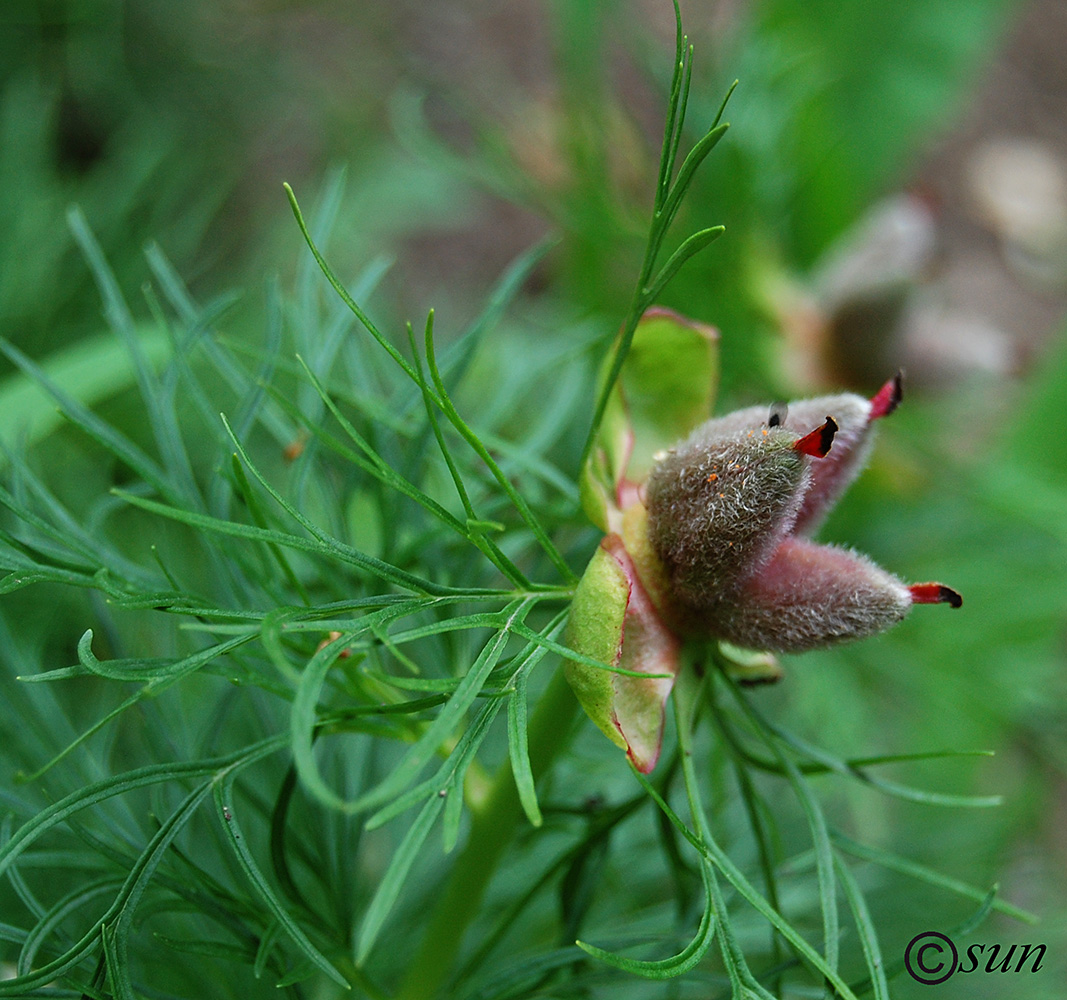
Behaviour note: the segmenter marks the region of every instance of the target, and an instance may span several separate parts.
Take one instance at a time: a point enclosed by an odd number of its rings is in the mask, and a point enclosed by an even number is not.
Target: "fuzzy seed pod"
[[[764,563],[792,528],[811,483],[810,454],[826,454],[837,428],[830,420],[803,438],[781,426],[748,427],[746,420],[739,429],[721,433],[729,424],[720,419],[707,422],[656,464],[646,485],[645,501],[648,511],[649,539],[665,567],[675,599],[694,609],[713,603],[715,596]]]
[[[784,539],[764,566],[719,600],[702,622],[708,633],[744,647],[779,652],[796,653],[850,639],[857,639],[881,633],[904,618],[913,603],[912,593],[905,584],[864,557],[850,551],[791,537]]]
[[[798,428],[821,418],[821,414],[832,414],[839,427],[833,447],[824,459],[813,466],[812,484],[804,499],[793,530],[796,534],[812,535],[822,523],[829,511],[866,464],[873,444],[873,422],[892,413],[902,400],[902,376],[899,372],[895,377],[886,382],[875,396],[868,400],[854,394],[842,394],[797,402],[790,405],[790,418]]]
[[[907,585],[856,553],[807,541],[797,535],[810,533],[861,468],[871,444],[871,422],[892,412],[902,397],[899,374],[869,400],[852,393],[742,410],[706,422],[653,468],[646,489],[648,537],[668,583],[653,590],[660,598],[661,612],[679,633],[691,638],[717,639],[746,649],[794,653],[881,633],[904,618],[913,603],[962,603],[958,593],[940,584]],[[824,424],[800,438],[796,430],[810,427],[823,412],[830,413]]]
[[[873,422],[892,413],[903,399],[902,376],[899,372],[870,399],[851,393],[830,395],[792,402],[747,407],[706,422],[689,440],[700,434],[707,440],[760,431],[762,427],[780,427],[802,433],[817,425],[829,414],[837,425],[832,447],[825,457],[811,466],[811,481],[790,530],[796,534],[813,535],[833,505],[865,466],[873,444]]]

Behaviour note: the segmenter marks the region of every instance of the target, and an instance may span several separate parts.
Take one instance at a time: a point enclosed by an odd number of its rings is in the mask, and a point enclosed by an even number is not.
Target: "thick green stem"
[[[479,911],[484,894],[523,814],[509,762],[500,767],[483,805],[473,814],[469,837],[440,893],[420,947],[396,996],[398,1000],[428,1000],[436,994],[451,972],[467,929]],[[566,681],[561,666],[550,682],[531,717],[529,728],[529,754],[535,781],[547,770],[568,739],[579,706]]]

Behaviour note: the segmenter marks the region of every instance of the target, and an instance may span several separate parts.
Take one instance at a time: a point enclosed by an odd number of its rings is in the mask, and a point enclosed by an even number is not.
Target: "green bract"
[[[711,415],[719,374],[717,330],[658,307],[646,310],[638,324],[624,364],[612,390],[592,454],[583,471],[581,483],[583,506],[590,519],[604,530],[619,530],[621,511],[635,499],[634,490],[646,478],[655,461],[654,457]],[[609,366],[605,364],[600,383],[608,377]]]
[[[638,769],[647,774],[658,759],[663,728],[664,706],[678,668],[680,642],[663,623],[642,584],[619,535],[607,535],[595,553],[577,589],[567,634],[571,647],[616,669],[611,671],[571,661],[567,665],[567,677],[589,716],[613,742],[625,749]]]

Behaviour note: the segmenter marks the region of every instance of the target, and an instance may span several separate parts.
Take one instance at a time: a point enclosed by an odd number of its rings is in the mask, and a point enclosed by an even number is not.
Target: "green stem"
[[[396,1000],[428,1000],[435,995],[447,978],[458,956],[465,932],[478,913],[483,896],[523,814],[509,762],[501,766],[483,804],[473,815],[468,839],[439,895],[420,947],[396,996]],[[529,724],[529,755],[535,781],[545,773],[568,739],[579,706],[560,667],[538,702]]]

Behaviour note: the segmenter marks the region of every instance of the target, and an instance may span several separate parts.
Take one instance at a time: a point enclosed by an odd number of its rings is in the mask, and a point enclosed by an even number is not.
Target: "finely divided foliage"
[[[929,805],[991,805],[883,781],[875,769],[898,758],[840,759],[775,726],[709,656],[685,670],[674,692],[675,731],[654,779],[623,773],[630,796],[599,803],[570,747],[577,706],[559,671],[569,599],[598,534],[585,524],[573,477],[546,457],[569,427],[588,426],[587,456],[642,315],[682,265],[723,231],[705,228],[660,253],[692,176],[727,128],[717,119],[678,166],[693,54],[679,25],[673,82],[645,261],[598,392],[588,345],[563,342],[518,387],[527,397],[517,420],[504,312],[551,245],[538,246],[512,264],[472,325],[439,348],[431,313],[420,335],[390,336],[362,308],[385,268],[375,262],[349,287],[333,274],[322,253],[343,189],[334,176],[310,225],[288,193],[310,251],[290,296],[268,287],[266,337],[255,346],[223,334],[232,300],[196,303],[157,247],[148,250],[147,320],[136,320],[82,216],[73,212],[70,226],[98,282],[108,325],[126,349],[143,419],[127,432],[9,343],[0,348],[84,437],[115,488],[91,498],[44,478],[24,453],[7,452],[0,546],[0,594],[35,593],[64,609],[54,628],[73,631],[43,658],[1,622],[4,656],[24,682],[10,713],[23,786],[2,792],[0,940],[6,962],[0,996],[259,996],[482,997],[649,994],[647,981],[701,975],[705,995],[768,998],[794,986],[824,984],[828,995],[887,997],[894,962],[885,960],[855,861],[884,865],[1019,917],[1009,905],[834,831],[810,780],[825,772]],[[777,849],[780,810],[767,798],[762,773],[792,791],[809,831],[811,852],[785,868]],[[731,766],[748,847],[724,849],[709,789],[710,756]],[[652,860],[614,909],[598,883],[614,862],[635,870]],[[602,768],[626,769],[607,744],[590,751]],[[76,636],[77,663],[56,660]],[[643,845],[641,856],[617,857],[626,843]]]

